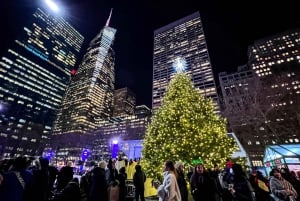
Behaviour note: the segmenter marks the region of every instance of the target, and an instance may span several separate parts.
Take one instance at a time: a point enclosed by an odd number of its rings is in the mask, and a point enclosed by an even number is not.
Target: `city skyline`
[[[106,3],[102,1],[76,1],[66,0],[60,2],[66,10],[64,14],[68,17],[71,24],[75,24],[81,34],[85,36],[85,46],[82,51],[86,51],[88,43],[100,30],[105,22],[111,8],[115,8],[114,9],[111,21],[111,25],[117,29],[116,39],[114,48],[116,53],[116,89],[124,87],[129,87],[137,96],[137,105],[145,104],[151,108],[152,86],[152,80],[153,42],[154,30],[171,22],[186,16],[194,12],[199,11],[202,20],[213,70],[215,75],[215,81],[218,73],[224,71],[235,71],[238,65],[243,65],[247,60],[247,47],[255,42],[254,41],[299,25],[300,15],[296,12],[296,8],[293,4],[285,5],[271,5],[253,2],[247,5],[240,2],[212,3],[203,2],[195,3],[187,1],[184,5],[179,1],[165,1],[163,4],[155,3],[131,1],[127,3],[118,3],[114,2]],[[0,52],[2,56],[7,46],[13,42],[12,38],[16,36],[18,31],[17,25],[24,22],[30,10],[35,9],[41,2],[21,1],[17,0],[13,2],[2,2],[1,6],[5,12],[1,12],[1,27],[6,27],[6,29],[1,29],[1,45]],[[245,9],[253,10],[251,12],[245,11]],[[168,8],[172,2],[172,9]],[[83,57],[79,58],[79,62]]]

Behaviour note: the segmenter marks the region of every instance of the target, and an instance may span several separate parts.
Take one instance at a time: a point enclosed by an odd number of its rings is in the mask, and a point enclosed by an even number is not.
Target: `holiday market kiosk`
[[[296,173],[300,174],[300,144],[282,144],[278,145],[270,145],[266,147],[264,154],[263,162],[266,169],[267,174],[269,175],[269,173],[272,169],[273,168],[277,167],[278,168],[287,168],[290,170],[288,171],[293,171]]]

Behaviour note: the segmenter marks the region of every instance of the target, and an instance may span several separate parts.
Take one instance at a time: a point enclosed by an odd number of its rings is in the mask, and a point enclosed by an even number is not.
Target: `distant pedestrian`
[[[66,166],[62,167],[62,168],[59,172],[57,178],[57,191],[61,191],[68,183],[69,182],[73,179],[73,173],[74,175],[73,168],[73,162],[69,161]]]
[[[139,200],[140,197],[141,201],[145,201],[144,196],[144,184],[146,180],[146,176],[142,169],[141,165],[137,165],[135,166],[136,172],[135,172],[133,177],[133,181],[135,188],[135,197],[136,201],[140,201]]]
[[[126,170],[125,167],[121,167],[119,171],[118,177],[117,179],[119,182],[120,191],[119,194],[119,200],[121,201],[125,201],[126,191],[126,183],[127,175],[125,171]]]
[[[106,201],[107,199],[107,185],[105,175],[106,162],[105,161],[101,161],[98,166],[99,167],[95,167],[90,173],[89,180],[89,199],[87,200],[92,201],[96,201],[101,200]]]

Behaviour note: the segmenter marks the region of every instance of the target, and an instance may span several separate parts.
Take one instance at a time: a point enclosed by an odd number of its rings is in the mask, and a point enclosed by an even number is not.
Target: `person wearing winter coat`
[[[126,171],[125,167],[121,167],[119,171],[119,173],[117,179],[119,182],[119,201],[125,201],[126,191],[126,183],[127,175],[125,171]]]
[[[159,198],[159,201],[181,201],[181,196],[179,187],[177,183],[177,179],[178,175],[176,170],[172,161],[168,161],[165,163],[163,176],[164,176],[163,184],[158,186],[158,184],[154,184],[157,189],[157,194]]]
[[[217,192],[216,184],[215,183],[213,179],[214,178],[211,178],[209,174],[205,169],[203,164],[198,164],[197,166],[196,164],[195,170],[191,177],[190,182],[191,187],[191,191],[194,201],[212,201],[215,199],[215,195]]]
[[[69,161],[66,166],[62,167],[58,174],[57,179],[57,191],[61,191],[68,183],[69,182],[73,179],[73,173],[74,175],[73,168],[73,163],[70,161]]]
[[[282,177],[280,172],[281,171],[276,168],[274,168],[270,173],[270,187],[271,191],[274,196],[273,198],[277,201],[283,201],[288,200],[292,198],[295,200],[297,199],[298,195],[298,194],[290,182],[289,182]]]
[[[80,201],[81,199],[81,194],[79,184],[79,179],[77,178],[73,178],[65,187],[62,191],[61,196],[62,196],[60,200],[58,201]]]
[[[32,188],[32,184],[33,178],[32,173],[26,169],[27,167],[26,157],[18,157],[12,161],[12,168],[10,168],[7,172],[3,174],[3,180],[0,187],[0,200],[3,201],[31,201]]]
[[[105,171],[106,163],[105,161],[101,161],[98,166],[99,167],[95,167],[90,173],[90,179],[89,194],[89,198],[88,200],[90,201],[107,200],[108,196],[107,187],[108,189],[108,187],[105,176]]]
[[[252,191],[253,191],[252,187],[244,171],[243,170],[241,165],[236,163],[232,165],[233,183],[229,184],[228,189],[231,192],[232,196],[232,201],[254,201],[255,199]]]
[[[145,201],[144,196],[144,183],[146,180],[146,176],[142,169],[140,165],[136,165],[135,168],[136,171],[133,176],[133,181],[135,188],[135,197],[136,201],[139,201],[139,196],[142,201]]]
[[[182,201],[188,201],[188,192],[187,183],[185,177],[184,171],[184,167],[182,162],[179,162],[175,164],[176,169],[178,174],[177,180],[177,184],[178,184],[180,190],[181,196]]]

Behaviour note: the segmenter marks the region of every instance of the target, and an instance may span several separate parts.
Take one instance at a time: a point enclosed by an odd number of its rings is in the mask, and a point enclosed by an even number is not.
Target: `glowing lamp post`
[[[45,154],[45,157],[50,161],[51,161],[54,155],[54,151],[50,150]]]
[[[116,158],[118,155],[119,148],[118,145],[118,141],[116,140],[112,140],[112,147],[111,148],[112,158]]]
[[[55,12],[58,12],[59,10],[58,5],[57,7],[57,3],[56,5],[52,0],[45,0],[45,2],[48,6],[49,8]]]
[[[87,160],[89,157],[91,153],[89,149],[85,149],[82,151],[81,158],[83,162]]]

